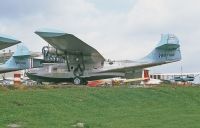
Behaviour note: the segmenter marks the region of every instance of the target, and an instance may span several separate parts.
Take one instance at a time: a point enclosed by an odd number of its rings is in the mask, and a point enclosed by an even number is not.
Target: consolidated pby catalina
[[[171,34],[162,34],[161,39],[153,51],[142,59],[135,61],[131,60],[113,61],[106,60],[97,50],[84,42],[75,36],[61,31],[43,30],[34,32],[38,35],[52,46],[47,46],[43,47],[42,52],[44,56],[44,61],[46,62],[42,68],[31,69],[26,73],[29,78],[38,82],[71,82],[77,85],[82,84],[87,84],[88,81],[94,80],[112,78],[117,77],[128,78],[126,79],[133,78],[138,78],[142,76],[142,72],[144,68],[175,62],[181,60],[181,55],[179,41],[175,35]]]

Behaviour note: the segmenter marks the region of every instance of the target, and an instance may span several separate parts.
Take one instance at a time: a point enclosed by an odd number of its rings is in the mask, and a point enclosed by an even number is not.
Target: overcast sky
[[[200,0],[120,0],[1,0],[0,11],[0,33],[11,35],[20,40],[32,51],[41,51],[42,47],[48,44],[33,32],[41,28],[50,28],[59,29],[75,35],[101,52],[105,58],[118,59],[138,59],[149,53],[156,45],[160,39],[160,35],[163,33],[173,33],[179,38],[181,46],[182,56],[182,61],[177,63],[169,64],[151,69],[155,72],[180,72],[181,66],[182,64],[184,72],[194,72],[199,71],[200,60],[198,56],[200,53]]]

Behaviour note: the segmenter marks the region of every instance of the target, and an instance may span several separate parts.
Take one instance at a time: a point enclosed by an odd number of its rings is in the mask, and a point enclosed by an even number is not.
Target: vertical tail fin
[[[175,35],[171,34],[162,34],[161,39],[156,48],[149,54],[145,57],[143,59],[147,60],[153,63],[168,63],[177,61],[181,60],[181,55],[179,41],[177,37]]]
[[[23,45],[18,45],[16,50],[12,56],[8,61],[7,60],[5,64],[8,68],[19,69],[25,69],[30,67],[29,59],[30,57],[30,52],[27,47],[26,47]]]

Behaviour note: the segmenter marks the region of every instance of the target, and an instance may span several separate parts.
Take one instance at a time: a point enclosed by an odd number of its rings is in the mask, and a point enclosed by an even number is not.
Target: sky
[[[33,32],[42,28],[49,28],[58,29],[74,35],[98,50],[105,58],[110,59],[118,60],[127,59],[136,60],[148,54],[156,45],[160,39],[161,33],[171,33],[176,35],[180,40],[182,55],[182,61],[153,68],[151,70],[156,73],[169,72],[180,72],[182,66],[183,72],[200,72],[199,66],[200,62],[198,55],[200,51],[200,7],[199,9],[200,1],[198,0],[121,0],[1,0],[0,15],[0,34],[4,34],[11,35],[20,40],[32,51],[41,51],[43,46],[48,44]]]

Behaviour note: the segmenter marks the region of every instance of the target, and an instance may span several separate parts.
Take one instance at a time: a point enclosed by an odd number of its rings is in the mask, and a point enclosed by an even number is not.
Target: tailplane
[[[145,57],[142,59],[149,61],[153,63],[160,63],[160,64],[173,62],[181,60],[181,54],[179,41],[177,37],[175,35],[171,34],[162,34],[160,42],[158,44],[154,50],[149,54]]]

